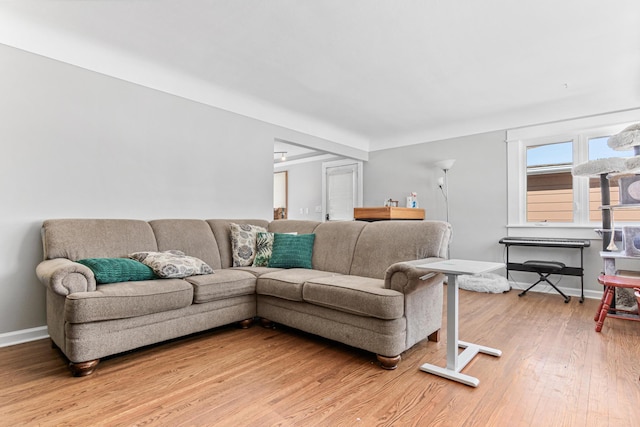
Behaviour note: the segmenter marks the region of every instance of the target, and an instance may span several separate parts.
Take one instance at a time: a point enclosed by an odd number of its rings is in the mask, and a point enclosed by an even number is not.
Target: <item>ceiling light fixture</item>
[[[279,155],[280,157],[280,161],[286,161],[286,156],[287,152],[285,151],[278,151],[274,152],[275,155]]]

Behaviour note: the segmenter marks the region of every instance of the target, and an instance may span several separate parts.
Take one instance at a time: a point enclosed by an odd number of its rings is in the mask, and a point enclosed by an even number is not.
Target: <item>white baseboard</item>
[[[554,294],[560,295],[549,285],[544,283],[540,283],[527,292],[536,292]],[[585,299],[595,299],[599,300],[602,298],[603,292],[584,289],[584,295]],[[561,287],[557,287],[567,295],[573,297],[580,297],[580,289]],[[510,280],[509,283],[514,290],[524,290],[532,284],[514,282]]]
[[[47,326],[42,326],[40,327],[27,329],[5,333],[0,334],[0,348],[37,340],[47,338],[49,337]]]

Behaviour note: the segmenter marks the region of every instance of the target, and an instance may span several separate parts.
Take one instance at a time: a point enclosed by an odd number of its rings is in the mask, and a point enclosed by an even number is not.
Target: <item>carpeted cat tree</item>
[[[640,171],[640,123],[627,127],[619,133],[610,137],[607,145],[614,150],[623,151],[634,150],[634,157],[628,158],[615,157],[592,160],[575,166],[571,172],[575,176],[599,177],[602,201],[604,207],[610,206],[610,179],[615,176],[634,176]],[[603,252],[619,251],[615,242],[617,237],[613,222],[612,210],[605,207],[602,211],[602,222]],[[619,289],[616,293],[616,301],[624,301],[626,306],[626,301],[634,301],[633,292],[624,292],[628,289]],[[604,274],[616,275],[614,259],[605,259],[604,266]],[[625,250],[627,254],[631,254],[631,248],[627,247]],[[628,240],[621,236],[621,240]]]

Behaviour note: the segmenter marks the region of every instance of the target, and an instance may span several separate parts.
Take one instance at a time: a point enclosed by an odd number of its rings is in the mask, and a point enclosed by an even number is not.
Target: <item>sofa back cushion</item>
[[[336,221],[322,223],[316,227],[314,232],[316,235],[312,261],[313,267],[315,269],[334,272],[342,274],[350,274],[354,251],[360,234],[367,224],[367,222],[359,221]]]
[[[356,245],[350,274],[355,275],[383,279],[387,268],[393,263],[433,257],[446,258],[451,229],[448,223],[440,221],[379,221],[367,224],[360,234]]]
[[[174,250],[179,250],[190,256],[199,258],[215,270],[221,268],[221,260],[217,242],[211,229],[206,221],[195,219],[163,219],[161,220],[153,220],[149,222],[154,232],[156,239],[159,251]]]
[[[269,223],[268,228],[268,232],[281,233],[289,233],[306,234],[310,234],[314,233],[316,228],[322,223],[317,221],[297,220],[276,220]]]
[[[206,221],[213,233],[218,246],[221,268],[228,268],[232,267],[233,263],[232,248],[230,235],[231,233],[231,224],[249,224],[259,226],[266,229],[269,225],[269,221],[258,219],[211,219]],[[211,266],[215,269],[216,267]]]
[[[158,249],[152,228],[146,221],[123,219],[53,219],[44,221],[41,231],[43,245],[44,259],[67,258],[74,261],[85,258],[97,258],[126,257],[129,253],[139,251],[157,251]]]

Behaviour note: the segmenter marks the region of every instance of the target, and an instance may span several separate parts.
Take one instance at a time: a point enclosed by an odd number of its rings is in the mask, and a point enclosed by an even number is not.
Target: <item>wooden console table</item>
[[[385,207],[367,207],[365,208],[354,208],[354,219],[367,221],[390,220],[425,220],[425,210],[420,208]]]

